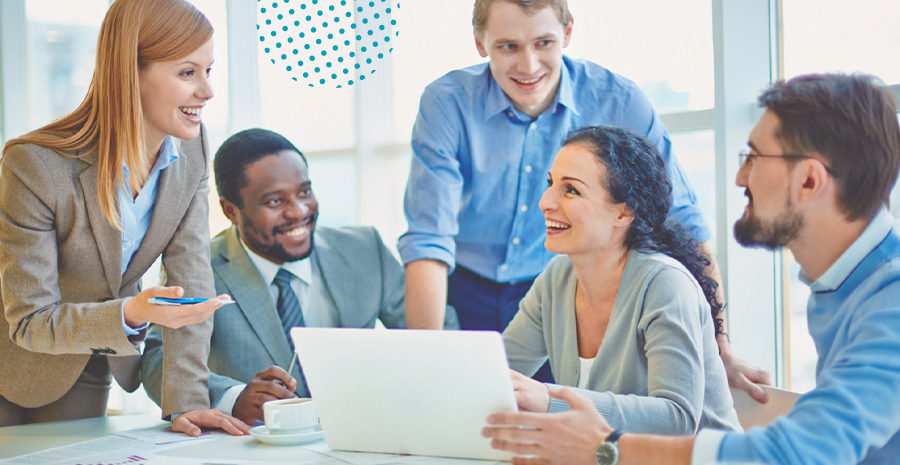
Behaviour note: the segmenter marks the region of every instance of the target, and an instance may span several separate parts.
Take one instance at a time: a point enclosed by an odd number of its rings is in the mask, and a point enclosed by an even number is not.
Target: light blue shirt
[[[645,136],[657,148],[665,161],[673,188],[674,204],[669,214],[691,230],[701,242],[709,240],[710,233],[697,204],[696,198],[677,160],[672,156],[669,136],[645,95],[633,82],[593,63],[564,56],[559,88],[552,104],[534,120],[516,109],[492,76],[487,63],[453,71],[433,82],[424,91],[412,136],[413,159],[405,199],[405,211],[410,229],[399,240],[399,251],[404,264],[421,259],[435,259],[446,263],[451,271],[458,264],[499,283],[533,278],[541,272],[554,255],[543,248],[546,228],[538,203],[547,186],[547,175],[554,157],[570,130],[593,125],[623,126]]]
[[[895,220],[883,209],[870,223],[864,232],[818,280],[811,282],[808,275],[802,272],[801,277],[812,288],[807,310],[809,331],[817,349],[816,388],[798,399],[788,415],[778,418],[766,428],[754,428],[745,434],[730,433],[716,439],[710,434],[695,444],[695,457],[700,447],[718,449],[718,460],[754,460],[775,465],[799,463],[822,464],[872,464],[897,463],[900,456],[900,355],[900,237],[892,228]]]
[[[163,141],[155,164],[137,197],[133,198],[130,186],[124,182],[118,191],[118,195],[122,233],[121,245],[122,249],[122,261],[121,269],[123,276],[130,261],[140,246],[150,226],[158,192],[160,172],[171,164],[180,156],[173,137],[167,136]],[[135,335],[148,325],[145,324],[137,328],[131,328],[124,322],[124,301],[122,311],[122,321],[123,327],[127,335]],[[124,166],[124,179],[126,180],[131,176],[128,167]]]

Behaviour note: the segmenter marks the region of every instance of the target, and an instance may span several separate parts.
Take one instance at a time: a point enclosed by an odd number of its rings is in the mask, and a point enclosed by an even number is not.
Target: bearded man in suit
[[[295,353],[288,332],[295,326],[372,328],[379,318],[386,328],[405,328],[403,269],[373,227],[329,228],[316,225],[318,207],[305,157],[292,143],[279,134],[263,129],[249,129],[233,135],[218,150],[213,164],[221,208],[233,224],[211,241],[211,261],[217,292],[230,294],[237,303],[216,312],[209,356],[211,406],[250,424],[263,418],[262,403],[271,400],[310,395],[298,365],[289,374],[285,371]],[[143,359],[144,386],[151,398],[158,402],[163,358],[161,330],[150,328]],[[444,326],[458,328],[452,308]]]

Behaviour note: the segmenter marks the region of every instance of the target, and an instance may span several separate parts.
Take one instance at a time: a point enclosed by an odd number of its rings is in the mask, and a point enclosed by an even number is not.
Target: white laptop
[[[309,389],[313,396],[328,445],[334,450],[392,453],[497,460],[509,460],[513,454],[492,449],[489,440],[480,434],[489,413],[517,411],[503,342],[499,333],[484,331],[381,330],[334,328],[293,328],[291,333]]]

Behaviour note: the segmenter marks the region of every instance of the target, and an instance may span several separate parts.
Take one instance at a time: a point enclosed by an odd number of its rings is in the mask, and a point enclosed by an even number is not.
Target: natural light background
[[[707,109],[713,106],[713,69],[710,2],[692,0],[670,5],[648,0],[633,2],[570,0],[576,25],[567,55],[591,59],[639,83],[660,113]],[[357,144],[355,124],[356,86],[340,89],[308,88],[286,79],[263,56],[259,59],[261,126],[284,134],[310,157],[310,172],[320,204],[320,224],[334,226],[358,224],[359,206],[359,163],[353,152]],[[400,33],[392,56],[393,120],[388,123],[397,152],[391,177],[394,222],[381,232],[392,249],[406,226],[402,214],[402,198],[411,155],[408,145],[422,90],[427,84],[450,70],[482,62],[475,49],[471,25],[471,2],[420,1],[404,3],[397,13]],[[107,0],[81,0],[77,6],[69,0],[27,0],[29,39],[30,102],[29,123],[31,130],[73,109],[85,95],[93,67],[97,32],[108,4]],[[229,133],[226,8],[224,0],[191,0],[208,16],[215,28],[216,61],[212,75],[216,96],[204,110],[204,121],[210,134],[210,149],[214,152]],[[713,134],[712,130],[671,134],[676,152],[696,190],[702,208],[709,222],[715,221]],[[218,196],[211,178],[210,228],[213,235],[230,225],[218,207]],[[148,400],[128,401],[118,388],[112,395],[110,407],[127,413],[146,410]],[[147,285],[154,284],[156,273],[153,269],[146,278]],[[675,36],[681,39],[677,44],[668,38]],[[127,398],[143,396],[141,391]]]
[[[451,70],[483,62],[475,50],[471,25],[471,0],[418,0],[404,3],[395,13],[400,33],[383,71],[389,81],[383,93],[368,82],[340,89],[304,87],[286,78],[262,56],[258,61],[260,125],[286,135],[309,159],[311,176],[320,205],[320,224],[327,226],[355,225],[372,215],[362,204],[369,192],[363,185],[384,185],[383,201],[390,205],[378,227],[387,245],[395,250],[397,238],[407,229],[401,206],[411,157],[409,139],[424,86]],[[573,57],[587,58],[635,81],[644,90],[659,113],[670,117],[714,108],[714,74],[711,1],[705,0],[661,1],[569,0],[575,23],[570,47],[564,52]],[[791,0],[783,2],[784,77],[803,73],[830,70],[871,72],[883,78],[889,84],[900,84],[900,2],[817,0]],[[98,30],[109,0],[26,0],[27,34],[28,129],[36,128],[74,109],[83,99],[92,75]],[[202,115],[210,136],[210,148],[213,153],[230,133],[226,0],[190,0],[208,16],[215,28],[216,61],[211,75],[216,94]],[[700,206],[711,227],[716,221],[714,131],[710,128],[671,132],[674,151],[696,192]],[[793,390],[807,390],[814,385],[815,350],[808,336],[805,319],[807,288],[796,280],[797,266],[792,261],[787,288],[790,316],[790,379]],[[360,161],[361,116],[386,115],[376,155],[390,166],[387,171],[373,171]],[[113,412],[136,413],[156,410],[141,390],[126,397],[116,385],[109,404]],[[210,182],[210,230],[213,235],[230,225],[220,210],[213,178]],[[387,101],[384,113],[360,105],[360,88]],[[147,285],[155,283],[155,269],[144,279]],[[729,224],[737,218],[724,218]]]
[[[870,73],[880,77],[888,84],[900,84],[900,2],[865,0],[850,2],[842,0],[791,0],[784,2],[783,10],[784,58],[784,77],[788,78],[805,73],[834,71]],[[809,288],[798,280],[799,266],[786,251],[785,256],[790,266],[789,284],[790,338],[790,389],[806,392],[815,386],[816,349],[808,332],[806,313]]]

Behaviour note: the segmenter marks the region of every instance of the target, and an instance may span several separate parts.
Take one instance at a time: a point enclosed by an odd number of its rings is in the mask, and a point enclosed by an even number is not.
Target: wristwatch
[[[596,460],[598,465],[616,465],[619,460],[619,453],[617,445],[617,441],[623,433],[623,431],[616,430],[609,434],[603,443],[596,449]]]

